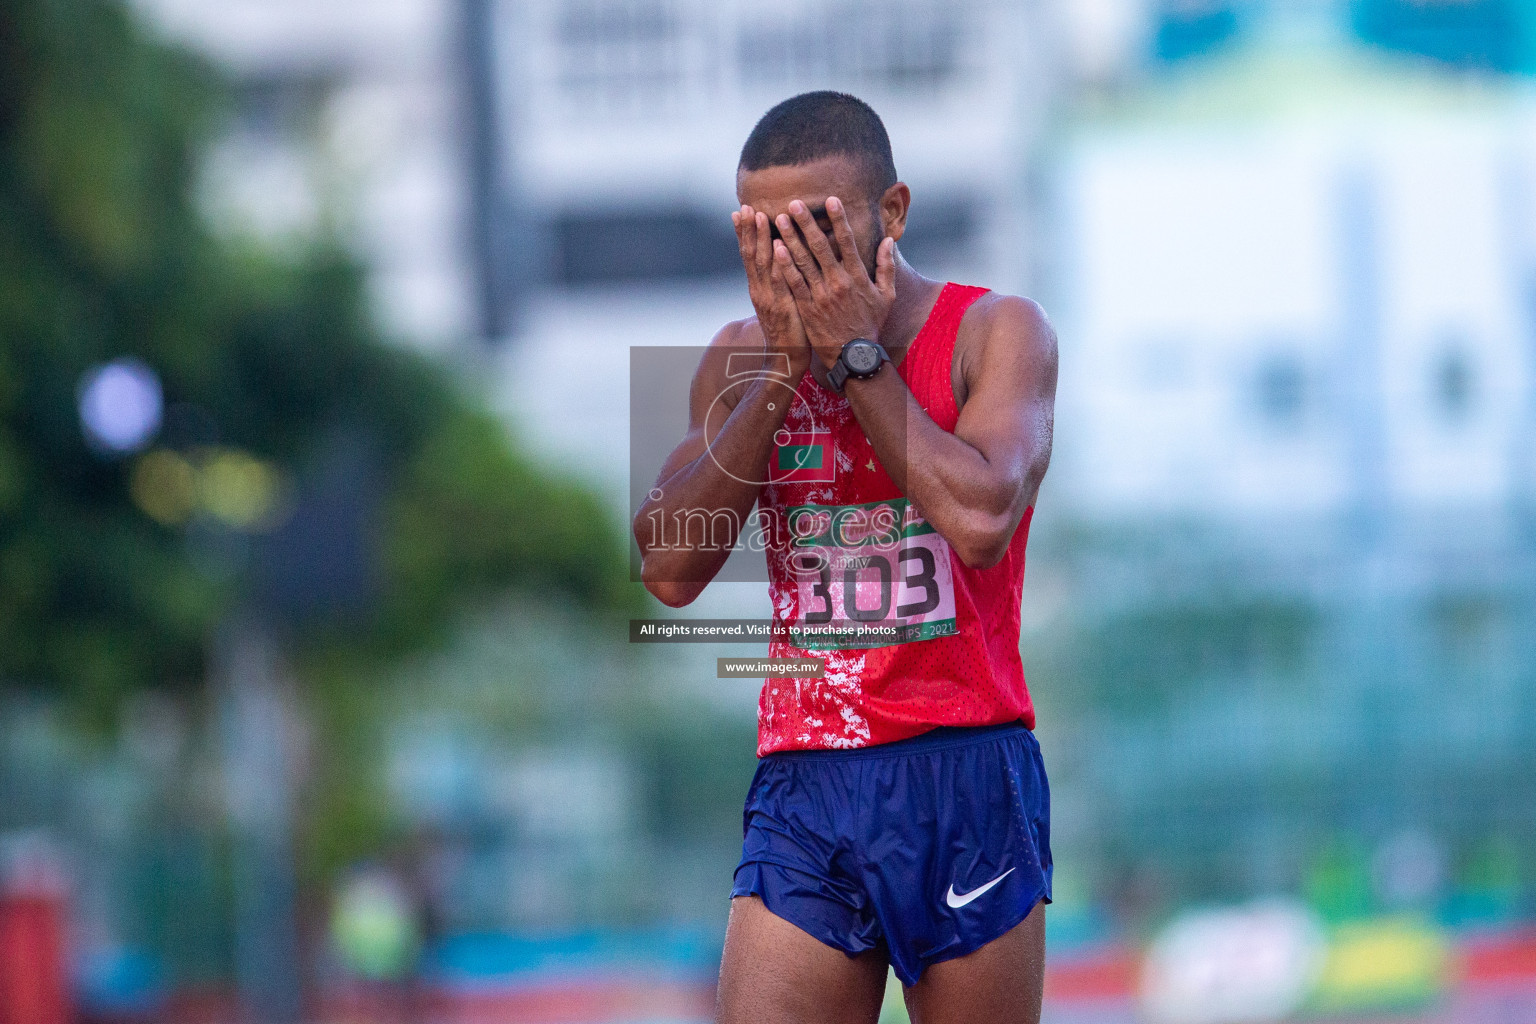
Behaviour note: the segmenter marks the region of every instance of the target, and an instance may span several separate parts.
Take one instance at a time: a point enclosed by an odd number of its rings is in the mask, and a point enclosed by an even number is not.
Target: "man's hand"
[[[744,204],[732,217],[748,282],[749,292],[768,350],[788,355],[793,379],[797,381],[809,366],[811,351],[804,326],[793,295],[780,267],[774,262],[770,227],[767,215]]]
[[[879,341],[878,332],[895,298],[894,240],[883,237],[876,252],[876,278],[872,282],[860,256],[844,205],[835,195],[826,199],[826,209],[837,243],[837,253],[805,204],[798,199],[789,204],[790,215],[780,214],[777,223],[782,240],[774,240],[774,263],[789,286],[811,347],[829,369],[835,363],[845,343],[859,337]]]

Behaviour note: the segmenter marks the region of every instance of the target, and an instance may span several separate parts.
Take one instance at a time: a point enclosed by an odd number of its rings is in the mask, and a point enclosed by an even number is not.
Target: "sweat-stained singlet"
[[[981,726],[1020,721],[1031,730],[1036,724],[1019,653],[1021,595],[1031,508],[1026,511],[1000,563],[988,569],[968,569],[889,478],[844,397],[828,390],[805,373],[783,430],[776,435],[769,480],[758,503],[764,529],[774,632],[769,657],[817,657],[825,661],[825,678],[768,678],[759,700],[759,756],[787,750],[854,748],[899,741],[941,726]],[[926,413],[944,430],[953,431],[959,416],[950,379],[954,348],[963,313],[987,289],[947,283],[897,369]]]

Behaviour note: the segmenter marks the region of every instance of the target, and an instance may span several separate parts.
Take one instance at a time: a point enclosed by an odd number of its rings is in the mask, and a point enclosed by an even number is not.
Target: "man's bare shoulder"
[[[1030,298],[989,291],[976,300],[965,312],[958,332],[953,365],[957,395],[962,405],[974,386],[984,377],[995,382],[1008,381],[1022,393],[1054,389],[1058,361],[1056,335],[1042,307]]]
[[[734,376],[762,368],[770,356],[766,348],[764,334],[755,315],[746,318],[729,322],[722,327],[711,340],[701,363],[701,372],[717,374],[729,370],[729,375]]]
[[[727,364],[731,357],[746,350],[762,347],[762,333],[755,316],[742,319],[728,322],[716,332],[701,355],[698,375],[702,377],[713,377],[724,373]]]
[[[711,340],[709,347],[734,348],[760,347],[763,341],[763,334],[756,315],[752,315],[744,318],[727,322]]]
[[[1021,347],[1029,355],[1055,357],[1056,347],[1055,332],[1043,308],[1035,301],[1026,297],[988,291],[973,303],[962,319],[959,339],[986,346],[996,340]]]
[[[723,395],[728,407],[734,407],[736,393],[721,391],[727,380],[760,371],[768,355],[765,350],[763,333],[755,315],[728,322],[715,334],[702,354],[694,382],[695,397],[705,394],[710,396]]]

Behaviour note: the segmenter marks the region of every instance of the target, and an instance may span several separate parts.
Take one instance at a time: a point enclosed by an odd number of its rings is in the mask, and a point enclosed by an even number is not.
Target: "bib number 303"
[[[923,640],[957,633],[950,547],[904,498],[891,501],[849,506],[797,506],[787,510],[791,542],[790,564],[798,587],[798,617],[789,625],[791,643],[805,650],[864,649]]]

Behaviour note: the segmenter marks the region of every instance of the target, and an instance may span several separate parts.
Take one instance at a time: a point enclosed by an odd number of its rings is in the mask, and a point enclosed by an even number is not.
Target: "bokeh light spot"
[[[197,501],[197,483],[195,470],[187,460],[171,451],[155,450],[141,457],[134,466],[130,480],[130,494],[136,506],[159,523],[169,526],[183,524],[190,516]]]
[[[202,465],[198,487],[201,505],[209,514],[226,525],[241,530],[262,530],[272,526],[279,508],[281,481],[277,470],[266,462],[239,451],[219,451],[210,455]]]
[[[136,452],[149,443],[160,429],[163,412],[163,398],[159,379],[150,367],[138,359],[124,358],[93,368],[82,377],[79,392],[79,415],[88,441],[98,448],[114,454]]]

